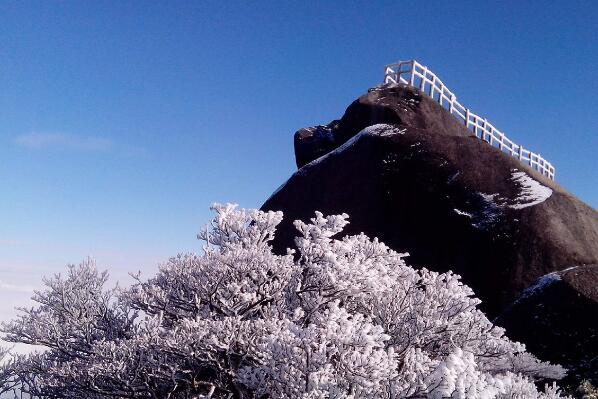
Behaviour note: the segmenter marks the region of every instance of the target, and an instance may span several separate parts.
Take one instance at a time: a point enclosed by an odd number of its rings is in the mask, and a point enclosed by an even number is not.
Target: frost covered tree
[[[0,367],[0,395],[5,393],[10,392],[14,389],[17,384],[15,380],[14,376],[11,370],[12,360],[10,357],[9,348],[0,347],[0,364],[3,364]]]
[[[283,213],[238,209],[233,205],[216,205],[211,227],[197,236],[205,243],[201,254],[180,254],[162,265],[157,275],[145,281],[138,276],[136,284],[126,289],[107,289],[105,272],[99,274],[91,260],[69,268],[68,274],[45,280],[46,289],[34,295],[37,307],[21,310],[20,318],[3,325],[5,340],[43,346],[46,350],[19,357],[7,367],[26,392],[44,398],[469,398],[561,398],[554,384],[539,392],[535,383],[563,377],[562,367],[542,362],[526,352],[524,346],[508,339],[501,328],[494,326],[477,307],[479,302],[455,274],[412,269],[405,262],[406,254],[399,254],[377,240],[362,235],[340,237],[348,221],[348,215],[325,216],[318,212],[308,223],[297,221],[296,250],[281,256],[273,253],[270,244]]]

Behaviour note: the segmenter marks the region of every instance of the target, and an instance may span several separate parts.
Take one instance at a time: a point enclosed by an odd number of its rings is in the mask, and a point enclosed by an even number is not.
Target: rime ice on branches
[[[503,329],[494,326],[477,307],[479,302],[455,274],[412,269],[405,262],[406,254],[397,253],[378,241],[362,234],[339,238],[348,222],[348,215],[325,216],[318,212],[309,222],[295,221],[297,251],[277,256],[269,245],[283,216],[281,212],[263,212],[216,204],[211,227],[198,236],[204,243],[202,254],[180,254],[164,264],[153,278],[138,281],[129,289],[108,289],[106,273],[99,273],[91,260],[69,268],[68,273],[45,280],[46,288],[35,294],[36,308],[22,309],[19,318],[2,326],[7,341],[43,346],[46,350],[15,358],[2,371],[31,395],[56,398],[324,398],[512,398],[561,398],[555,385],[538,392],[533,381],[563,377],[563,368],[542,362],[526,352],[524,346],[506,338]]]

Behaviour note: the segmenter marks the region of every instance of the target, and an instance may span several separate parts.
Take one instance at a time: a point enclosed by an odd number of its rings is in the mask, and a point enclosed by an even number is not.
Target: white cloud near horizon
[[[113,146],[113,142],[109,139],[101,137],[89,136],[81,136],[62,133],[34,132],[20,135],[15,138],[15,143],[20,146],[31,149],[44,149],[48,148],[76,150],[83,151],[109,151]]]
[[[28,285],[22,285],[7,283],[1,280],[0,281],[0,291],[22,292],[33,292],[36,288],[32,286]]]

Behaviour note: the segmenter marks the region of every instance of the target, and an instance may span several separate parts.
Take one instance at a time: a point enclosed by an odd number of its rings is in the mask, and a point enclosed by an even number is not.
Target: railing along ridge
[[[508,138],[484,118],[475,114],[458,102],[455,96],[437,76],[426,67],[414,60],[407,60],[385,66],[385,84],[395,84],[402,83],[416,88],[436,101],[453,115],[463,121],[467,129],[472,130],[477,137],[487,142],[492,146],[510,154],[537,171],[553,180],[555,179],[555,167],[540,155],[525,149]]]

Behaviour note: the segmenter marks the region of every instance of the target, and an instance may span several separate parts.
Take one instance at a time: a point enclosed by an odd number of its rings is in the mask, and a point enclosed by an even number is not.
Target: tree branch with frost
[[[7,340],[44,346],[47,350],[16,358],[10,367],[11,377],[34,395],[51,398],[260,398],[319,397],[376,399],[437,397],[474,398],[505,398],[509,397],[562,398],[555,385],[540,391],[534,385],[535,379],[563,377],[564,369],[538,360],[520,344],[509,340],[502,329],[494,326],[477,307],[479,302],[457,274],[412,269],[405,263],[406,254],[397,253],[378,240],[363,235],[341,236],[348,221],[347,214],[326,216],[319,212],[308,222],[297,221],[296,253],[274,254],[270,245],[283,213],[238,209],[234,204],[214,205],[215,216],[209,228],[197,235],[205,244],[201,254],[179,254],[161,265],[157,274],[145,280],[136,275],[136,282],[128,289],[106,290],[107,274],[98,272],[90,260],[69,269],[66,275],[45,280],[46,288],[34,295],[37,305],[2,327]]]

